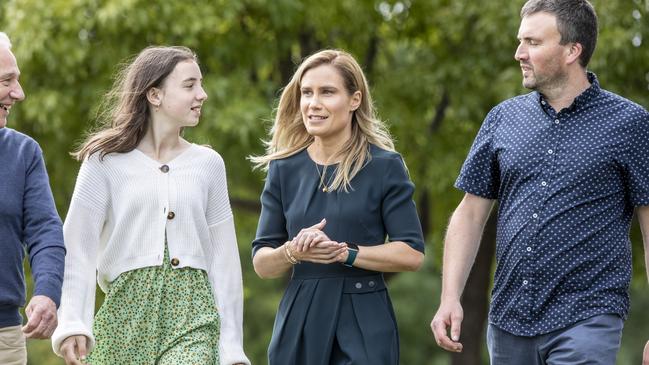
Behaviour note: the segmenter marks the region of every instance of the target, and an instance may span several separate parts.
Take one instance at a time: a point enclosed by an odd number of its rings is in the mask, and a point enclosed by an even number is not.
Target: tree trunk
[[[491,281],[492,265],[494,261],[496,241],[496,225],[497,209],[494,209],[486,225],[479,250],[465,287],[461,301],[464,311],[464,317],[460,340],[463,345],[463,352],[451,354],[451,365],[482,365],[482,350],[485,343],[485,332],[489,299],[489,289]]]

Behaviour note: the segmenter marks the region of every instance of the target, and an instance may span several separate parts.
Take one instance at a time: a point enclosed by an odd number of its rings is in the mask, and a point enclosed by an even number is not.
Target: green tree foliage
[[[303,57],[321,48],[342,48],[354,53],[366,70],[380,114],[389,124],[417,187],[416,197],[426,232],[428,256],[421,272],[397,275],[389,282],[402,334],[402,364],[444,364],[449,356],[436,347],[428,326],[438,302],[442,238],[447,219],[462,195],[451,187],[483,117],[497,102],[522,92],[520,71],[513,57],[522,1],[420,0],[338,0],[326,2],[309,0],[201,0],[191,1],[109,0],[6,0],[0,3],[0,28],[11,36],[22,73],[21,79],[28,98],[12,110],[10,126],[36,137],[44,151],[59,212],[65,216],[79,165],[68,156],[85,133],[93,128],[99,102],[112,83],[111,77],[119,64],[151,44],[184,45],[194,49],[201,60],[205,89],[209,95],[200,125],[185,133],[193,142],[210,144],[223,155],[227,165],[230,191],[235,211],[245,282],[245,346],[254,364],[264,364],[274,316],[285,280],[259,280],[252,269],[249,245],[255,230],[264,172],[254,171],[244,157],[264,152],[261,142],[271,123],[279,92]],[[600,17],[600,40],[590,68],[596,72],[603,86],[649,108],[649,0],[594,1]],[[633,241],[635,270],[633,290],[634,309],[626,326],[620,364],[639,363],[642,339],[647,336],[648,315],[637,309],[649,303],[649,292],[643,270],[641,241],[635,228]],[[62,364],[51,354],[48,342],[30,342],[30,364]]]

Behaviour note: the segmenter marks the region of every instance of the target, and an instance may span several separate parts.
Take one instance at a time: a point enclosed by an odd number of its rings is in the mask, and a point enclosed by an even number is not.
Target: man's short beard
[[[559,89],[563,88],[566,83],[567,78],[568,78],[566,74],[562,72],[558,72],[550,77],[538,79],[534,73],[534,77],[533,82],[530,86],[526,85],[526,81],[524,78],[522,83],[524,87],[531,90],[536,91],[542,94],[546,94],[544,91]]]

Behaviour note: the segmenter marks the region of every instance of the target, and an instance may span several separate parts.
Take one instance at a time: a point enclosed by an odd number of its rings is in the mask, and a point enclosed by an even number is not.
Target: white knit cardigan
[[[101,160],[96,152],[82,163],[64,226],[64,237],[67,250],[62,298],[58,314],[59,325],[52,337],[53,351],[59,355],[60,344],[70,335],[86,335],[89,339],[89,350],[95,342],[92,330],[95,302],[95,279],[106,293],[111,284],[121,273],[134,269],[161,265],[164,255],[165,231],[170,257],[179,261],[175,268],[189,267],[206,270],[218,309],[221,323],[219,349],[221,364],[250,363],[243,350],[242,320],[243,316],[242,275],[232,213],[228,197],[225,168],[221,156],[209,148],[192,144],[188,149],[166,164],[167,168],[136,149],[130,152],[108,154]]]

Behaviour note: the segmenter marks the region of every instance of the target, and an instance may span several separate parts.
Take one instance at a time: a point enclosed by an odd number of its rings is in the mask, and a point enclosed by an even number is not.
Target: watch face
[[[356,244],[351,243],[347,243],[347,245],[348,249],[358,251],[359,249],[358,245]]]

